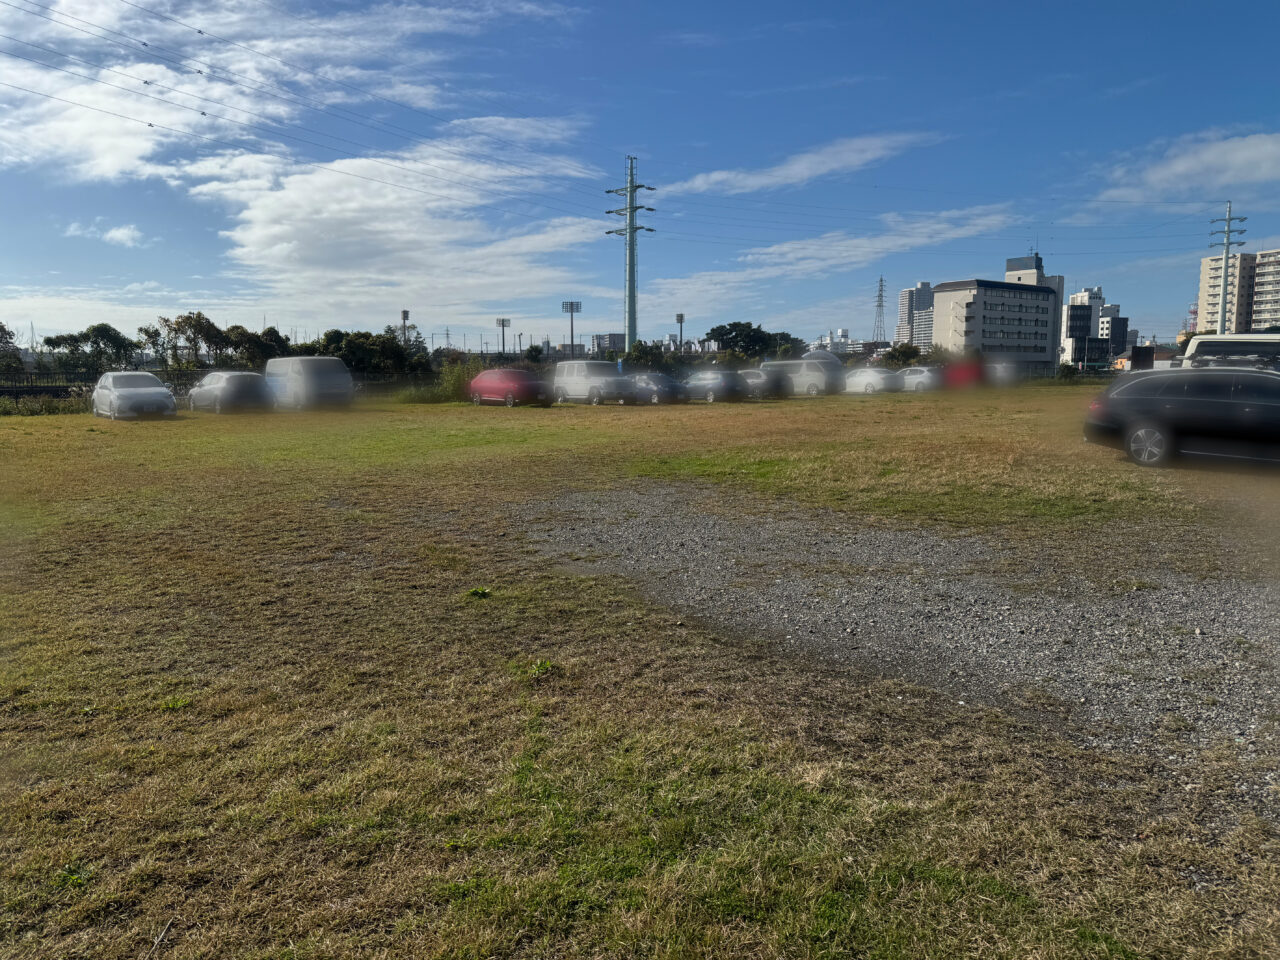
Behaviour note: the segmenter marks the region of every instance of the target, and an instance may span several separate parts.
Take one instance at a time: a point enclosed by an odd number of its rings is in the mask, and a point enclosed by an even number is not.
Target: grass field
[[[646,602],[625,584],[546,568],[507,518],[515,502],[654,478],[731,485],[761,498],[843,510],[851,523],[928,524],[1023,542],[1103,578],[1123,578],[1126,553],[1212,570],[1220,559],[1199,531],[1242,528],[1271,543],[1276,477],[1142,471],[1078,440],[1087,388],[1037,387],[1005,392],[653,409],[372,406],[336,416],[186,417],[174,423],[113,423],[80,416],[0,419],[0,763],[0,955],[19,957],[1039,957],[1271,957],[1280,952],[1280,862],[1274,825],[1205,808],[1195,795],[1172,795],[1143,758],[1091,753],[990,710],[958,709],[902,683],[864,682],[780,656],[764,642],[724,637]],[[1115,530],[1137,516],[1149,518],[1117,547]]]

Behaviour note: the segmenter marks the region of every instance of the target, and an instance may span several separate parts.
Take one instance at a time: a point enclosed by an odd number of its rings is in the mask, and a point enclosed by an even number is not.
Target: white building
[[[808,350],[825,350],[838,356],[847,356],[857,351],[861,346],[861,341],[850,339],[849,330],[844,328],[829,331],[808,344]]]
[[[1250,329],[1256,331],[1280,324],[1280,249],[1256,252]]]
[[[1197,314],[1199,331],[1210,333],[1242,333],[1251,330],[1255,295],[1254,290],[1257,258],[1263,254],[1241,253],[1231,255],[1228,276],[1226,322],[1225,329],[1219,331],[1222,284],[1222,256],[1203,258],[1201,264]],[[1263,251],[1267,254],[1280,251]]]
[[[893,336],[893,343],[912,343],[924,350],[931,344],[931,335],[933,298],[931,283],[927,282],[919,282],[915,287],[902,290],[899,296],[899,320]],[[925,329],[920,329],[923,322]]]

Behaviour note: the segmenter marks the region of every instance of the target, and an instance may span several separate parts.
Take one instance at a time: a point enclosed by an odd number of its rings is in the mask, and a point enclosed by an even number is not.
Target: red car
[[[504,403],[509,407],[521,404],[537,404],[548,407],[551,402],[551,394],[545,383],[530,371],[519,369],[490,369],[482,372],[471,381],[470,389],[472,402],[478,405],[484,403]]]

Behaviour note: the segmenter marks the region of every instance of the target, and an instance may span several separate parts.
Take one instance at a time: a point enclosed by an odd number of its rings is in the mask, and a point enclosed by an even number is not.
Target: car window
[[[1213,400],[1231,400],[1232,376],[1228,375],[1218,375],[1194,376],[1186,378],[1185,391],[1183,395],[1186,399],[1202,401]]]
[[[145,373],[134,373],[132,374],[115,374],[112,379],[112,386],[116,388],[131,389],[140,389],[162,387],[160,381],[153,375]]]
[[[1237,400],[1262,403],[1280,404],[1280,378],[1256,374],[1241,374],[1237,376],[1233,397]]]

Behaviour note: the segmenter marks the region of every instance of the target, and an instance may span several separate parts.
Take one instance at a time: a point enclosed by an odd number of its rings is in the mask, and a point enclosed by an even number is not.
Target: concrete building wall
[[[1242,333],[1250,330],[1253,309],[1256,256],[1253,252],[1231,255],[1228,279],[1227,312],[1225,333]],[[1203,258],[1201,264],[1198,303],[1198,331],[1212,333],[1217,332],[1221,300],[1222,256]]]
[[[1057,312],[1057,291],[1052,287],[1000,281],[972,280],[940,284],[934,287],[933,343],[956,352],[975,351],[991,362],[1012,363],[1023,373],[1046,374],[1052,373],[1058,363]]]
[[[1253,289],[1253,301],[1251,313],[1251,330],[1260,330],[1272,326],[1280,325],[1280,249],[1257,252],[1256,256]]]

